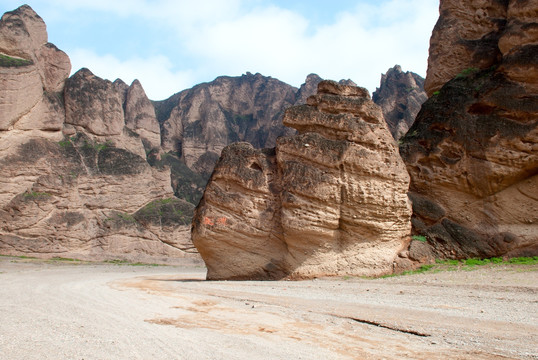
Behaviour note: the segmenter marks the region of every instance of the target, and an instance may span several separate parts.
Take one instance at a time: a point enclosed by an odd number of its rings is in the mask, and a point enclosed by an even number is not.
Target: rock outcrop
[[[305,278],[336,275],[378,275],[392,272],[397,253],[408,244],[411,211],[406,194],[409,179],[379,107],[372,102],[367,91],[360,87],[342,85],[332,81],[319,83],[318,94],[308,99],[308,104],[287,109],[283,123],[298,130],[299,135],[279,138],[274,149],[259,150],[246,143],[236,143],[225,148],[196,211],[193,223],[192,239],[208,268],[208,279],[254,279]]]
[[[425,103],[414,124],[402,141],[401,152],[411,177],[410,197],[413,203],[413,225],[415,233],[427,236],[430,257],[461,258],[503,256],[525,256],[538,254],[538,75],[538,23],[538,4],[536,0],[520,1],[474,1],[462,2],[442,0],[440,18],[432,36],[427,86],[431,98]]]
[[[147,149],[160,146],[160,133],[154,111],[140,84],[136,80],[130,87],[120,81],[113,83],[99,78],[84,68],[68,79],[70,68],[69,57],[48,42],[45,22],[28,6],[24,6],[5,14],[0,22],[0,168],[0,254],[48,257],[55,256],[97,260],[102,259],[118,259],[155,262],[173,262],[177,257],[196,256],[188,234],[194,205],[172,198],[169,169],[152,168],[146,160]]]
[[[427,100],[427,96],[424,90],[424,79],[415,73],[409,72],[403,72],[400,66],[397,65],[387,71],[387,73],[382,75],[379,88],[373,93],[372,98],[375,103],[381,107],[386,122],[393,137],[397,140],[407,133],[414,121],[423,103]]]
[[[198,85],[179,94],[177,101],[168,118],[163,120],[162,142],[163,150],[176,152],[188,167],[200,173],[210,174],[223,148],[232,142],[246,141],[258,148],[274,146],[276,138],[290,132],[281,124],[281,117],[285,108],[294,104],[296,89],[276,79],[248,73],[240,77],[220,77],[211,82]]]
[[[294,104],[297,89],[276,79],[256,74],[248,73],[240,77],[219,77],[212,82],[200,84],[192,88],[176,94],[164,101],[154,102],[161,129],[163,151],[168,153],[160,164],[172,167],[172,180],[176,196],[197,204],[223,148],[229,144],[239,141],[246,141],[258,148],[274,146],[277,136],[294,134],[292,129],[284,127],[281,121],[284,109]]]

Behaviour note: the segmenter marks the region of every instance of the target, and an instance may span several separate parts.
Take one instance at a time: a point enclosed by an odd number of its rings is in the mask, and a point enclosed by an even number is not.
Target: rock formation
[[[428,73],[426,87],[431,97],[424,105],[414,124],[402,141],[401,152],[411,177],[410,197],[413,203],[413,225],[415,233],[428,237],[429,257],[467,258],[477,257],[538,255],[538,71],[538,2],[534,0],[516,1],[466,1],[441,0],[441,15],[432,35]]]
[[[393,137],[397,140],[401,138],[406,133],[413,123],[422,105],[426,101],[427,96],[424,90],[424,79],[415,73],[409,72],[404,73],[399,65],[388,70],[386,74],[383,74],[380,83],[380,87],[376,89],[372,96],[374,102],[381,107],[386,122]]]
[[[308,104],[287,109],[283,123],[298,130],[299,135],[279,138],[275,149],[258,150],[248,143],[236,143],[225,148],[196,211],[193,223],[192,240],[208,266],[208,279],[277,279],[289,276],[295,278],[338,275],[378,275],[392,272],[397,253],[407,245],[411,211],[406,194],[409,179],[379,107],[372,102],[367,91],[360,87],[342,85],[332,81],[319,83],[318,94],[309,98]]]
[[[292,134],[293,130],[283,127],[281,120],[284,109],[294,104],[296,88],[270,77],[248,73],[240,77],[219,77],[212,82],[200,84],[192,88],[179,93],[166,100],[154,103],[161,124],[162,148],[167,155],[162,163],[172,167],[173,182],[176,195],[197,204],[201,196],[205,185],[223,148],[233,142],[246,141],[258,148],[274,146],[276,138],[281,135]]]
[[[0,167],[0,254],[73,257],[83,259],[120,259],[156,262],[168,262],[195,252],[188,236],[193,206],[173,197],[169,171],[151,167],[146,160],[146,150],[160,145],[160,133],[155,114],[140,84],[136,80],[130,87],[121,82],[112,83],[97,77],[84,68],[68,79],[71,64],[67,55],[48,42],[45,22],[27,5],[4,15],[0,22]]]

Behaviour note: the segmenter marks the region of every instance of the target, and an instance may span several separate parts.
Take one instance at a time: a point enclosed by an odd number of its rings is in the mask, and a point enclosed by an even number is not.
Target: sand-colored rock
[[[299,135],[279,138],[275,150],[256,150],[250,144],[238,143],[225,148],[195,214],[192,239],[207,265],[209,279],[282,278],[288,276],[299,278],[350,274],[357,275],[376,275],[392,272],[394,259],[399,251],[407,245],[410,228],[410,207],[407,199],[408,177],[393,140],[382,117],[381,109],[372,102],[366,89],[325,80],[318,85],[318,94],[309,98],[307,105],[293,107],[287,110],[284,117],[284,124],[298,130]]]
[[[151,104],[137,81],[131,88],[121,81],[112,82],[99,78],[86,69],[81,70],[68,80],[71,65],[67,55],[48,42],[44,21],[29,6],[24,6],[3,16],[0,22],[0,53],[7,55],[0,63],[0,176],[0,254],[69,257],[93,260],[116,259],[151,262],[172,262],[176,259],[196,255],[189,236],[189,227],[193,205],[173,198],[169,169],[151,167],[147,161],[143,141],[149,140],[150,146],[160,146],[159,130]]]
[[[508,26],[496,36],[501,51],[490,59],[493,66],[483,70],[473,69],[462,74],[447,83],[425,103],[415,123],[406,136],[400,149],[411,177],[410,195],[414,211],[413,224],[415,233],[426,235],[436,257],[457,258],[538,255],[538,176],[538,105],[536,64],[538,57],[538,48],[534,40],[527,44],[524,39],[535,39],[532,15],[536,13],[536,1],[510,1],[506,3],[508,11]],[[475,60],[464,57],[456,60],[465,68],[476,67]],[[451,49],[456,38],[447,42],[437,44],[439,48]],[[444,59],[439,58],[438,48],[431,49],[438,64],[444,63]],[[475,45],[480,48],[482,42],[490,43],[491,38],[484,38]],[[440,23],[446,22],[443,16],[451,17],[450,13],[441,13]],[[436,28],[432,37],[436,38],[440,29]],[[442,8],[452,1],[441,1]],[[473,23],[470,19],[467,23],[472,28]],[[453,58],[451,53],[442,56]],[[491,2],[497,6],[501,2]],[[468,14],[460,14],[463,19]],[[481,30],[481,22],[477,26]]]
[[[15,10],[4,14],[1,19],[0,24],[0,52],[8,55],[31,60],[35,62],[37,56],[36,51],[46,44],[48,40],[46,26],[42,18],[38,15],[27,5],[23,5]]]
[[[71,70],[71,64],[68,56],[54,45],[50,43],[47,43],[39,49],[38,55],[38,66],[39,66],[43,81],[43,87],[46,92],[53,93],[58,93],[63,91],[65,81],[69,75]]]
[[[43,91],[41,79],[38,70],[34,65],[14,68],[0,67],[0,131],[4,131],[8,130],[24,115],[28,114],[41,100],[43,96]]]
[[[155,110],[152,104],[146,95],[142,86],[138,80],[135,80],[127,90],[125,102],[125,126],[140,135],[145,147],[148,151],[151,149],[159,149],[161,145],[160,127],[155,115]]]
[[[500,32],[507,17],[507,1],[473,0],[468,1],[448,0],[441,0],[439,10],[441,15],[434,28],[430,42],[430,48],[427,75],[424,86],[428,96],[439,90],[445,83],[467,69],[486,69],[496,64],[501,55],[497,44],[500,36]]]
[[[53,45],[47,42],[47,35],[45,23],[29,6],[25,5],[3,15],[0,21],[0,54],[7,57],[0,65],[0,131],[8,130],[20,120],[26,123],[16,125],[15,128],[23,128],[50,131],[58,127],[58,123],[63,122],[63,111],[60,111],[58,117],[50,113],[50,105],[56,102],[53,98],[60,98],[64,83],[70,73],[71,65],[68,56]],[[43,121],[36,121],[29,125],[27,119],[35,117],[35,113],[41,114],[43,112],[49,113],[48,119]]]
[[[406,133],[413,123],[424,102],[427,98],[424,88],[424,79],[415,73],[409,72],[403,72],[400,66],[396,65],[381,76],[380,87],[376,89],[372,96],[373,101],[382,108],[383,114],[391,133],[396,140],[400,139]]]
[[[87,131],[95,135],[118,135],[122,133],[125,124],[124,117],[122,96],[115,88],[112,82],[100,78],[94,75],[90,70],[83,68],[76,73],[67,81],[65,91],[66,123],[84,128]]]

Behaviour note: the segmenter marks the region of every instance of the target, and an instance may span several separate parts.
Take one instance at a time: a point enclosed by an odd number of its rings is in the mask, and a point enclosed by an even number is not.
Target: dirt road
[[[34,261],[2,257],[0,263],[0,359],[448,359],[538,359],[538,266],[504,266],[467,271],[432,273],[382,279],[340,279],[287,282],[204,282],[205,270],[201,267],[155,267]]]

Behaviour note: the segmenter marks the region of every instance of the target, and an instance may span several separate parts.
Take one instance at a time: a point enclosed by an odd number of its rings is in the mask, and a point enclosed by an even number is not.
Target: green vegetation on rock
[[[0,54],[0,67],[21,67],[31,65],[34,63],[30,60],[8,56],[9,55]]]
[[[134,218],[138,222],[144,225],[150,224],[159,225],[189,225],[193,216],[194,210],[194,205],[183,200],[175,198],[168,198],[166,199],[162,199],[151,202],[135,213]]]
[[[166,166],[170,167],[172,175],[172,185],[175,196],[188,202],[194,205],[197,205],[203,195],[203,191],[207,183],[208,178],[193,171],[173,153],[168,153],[166,154],[162,154],[160,160],[148,157],[148,161],[150,165],[160,168]]]

